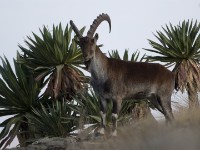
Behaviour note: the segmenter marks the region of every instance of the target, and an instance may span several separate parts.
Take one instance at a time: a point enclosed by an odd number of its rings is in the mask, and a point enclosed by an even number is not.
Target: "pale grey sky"
[[[110,16],[112,24],[112,31],[109,33],[108,23],[104,23],[98,28],[99,38],[98,44],[103,44],[104,46],[101,50],[107,54],[107,51],[117,49],[122,53],[125,49],[129,49],[130,54],[135,51],[138,50],[145,53],[141,48],[150,48],[147,39],[155,39],[152,33],[162,29],[161,27],[170,22],[175,25],[181,21],[191,19],[200,21],[200,0],[122,0],[80,0],[70,0],[72,1],[64,0],[0,0],[0,56],[4,55],[11,61],[16,55],[16,51],[19,50],[18,44],[24,45],[24,39],[28,36],[32,34],[32,32],[39,33],[39,29],[46,25],[51,29],[53,24],[57,25],[61,22],[64,27],[72,19],[79,28],[86,26],[88,30],[90,25],[97,16],[102,13],[106,13]],[[12,145],[16,145],[16,141]],[[0,121],[2,121],[1,117]]]

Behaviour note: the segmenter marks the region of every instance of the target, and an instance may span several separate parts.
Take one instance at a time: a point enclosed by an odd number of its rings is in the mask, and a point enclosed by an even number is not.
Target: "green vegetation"
[[[58,26],[53,26],[53,34],[44,26],[43,30],[40,30],[42,38],[33,33],[34,39],[27,37],[29,39],[24,41],[27,44],[28,48],[22,47],[20,44],[19,47],[22,51],[22,53],[17,52],[17,60],[14,59],[15,71],[13,71],[10,64],[6,58],[2,60],[2,66],[0,66],[0,73],[2,77],[0,81],[0,115],[5,116],[12,115],[11,117],[0,124],[3,129],[0,135],[1,142],[0,147],[6,148],[11,142],[17,134],[20,146],[25,146],[32,140],[45,136],[63,136],[73,130],[73,127],[77,127],[79,110],[75,106],[79,104],[73,104],[73,96],[74,96],[87,87],[88,77],[83,74],[81,70],[82,68],[82,54],[79,47],[75,42],[75,37],[71,39],[72,30],[67,25],[63,32],[61,24]],[[84,32],[84,28],[80,31]]]
[[[11,115],[11,117],[0,124],[0,127],[4,127],[4,128],[0,135],[1,143],[1,147],[6,141],[6,143],[5,147],[10,144],[16,135],[18,136],[20,142],[25,139],[31,137],[31,135],[27,132],[25,131],[29,130],[28,121],[26,117],[27,113],[31,111],[32,107],[38,107],[38,105],[39,101],[43,101],[44,97],[43,96],[39,96],[40,90],[39,84],[34,81],[34,79],[30,73],[30,69],[29,71],[25,66],[18,63],[14,60],[15,70],[15,74],[10,65],[10,64],[6,58],[5,59],[1,58],[3,66],[0,66],[0,73],[2,77],[0,80],[0,116],[7,116]]]
[[[33,33],[33,38],[27,36],[28,40],[25,40],[26,45],[27,43],[28,48],[22,47],[20,44],[19,47],[22,50],[23,54],[18,53],[18,57],[17,61],[24,64],[33,71],[36,80],[44,84],[48,84],[46,89],[45,94],[50,96],[55,99],[65,99],[69,100],[73,95],[81,91],[86,85],[87,78],[80,69],[82,64],[82,55],[81,51],[79,47],[76,43],[74,38],[71,38],[72,29],[67,26],[63,32],[61,24],[57,27],[53,26],[53,30],[52,34],[44,25],[43,30],[40,30],[42,37],[41,39],[37,34]],[[82,27],[81,32],[85,31]]]

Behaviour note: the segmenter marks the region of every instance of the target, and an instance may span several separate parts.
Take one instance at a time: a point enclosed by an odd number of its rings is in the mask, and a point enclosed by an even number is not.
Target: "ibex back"
[[[111,22],[110,17],[106,14],[100,14],[94,21],[85,37],[82,36],[77,28],[71,20],[70,23],[72,27],[79,39],[78,43],[82,49],[84,62],[88,70],[91,74],[91,84],[100,97],[101,114],[102,122],[102,128],[100,131],[103,135],[106,124],[106,106],[108,100],[112,100],[113,104],[112,112],[113,130],[112,135],[116,135],[117,121],[118,114],[120,110],[122,99],[142,99],[147,98],[158,110],[164,114],[165,118],[169,121],[173,120],[173,117],[171,105],[171,96],[173,91],[175,87],[175,77],[173,73],[160,64],[143,62],[134,62],[124,61],[106,57],[99,48],[96,43],[98,39],[98,35],[97,32],[93,38],[93,36],[96,29],[102,21],[106,20],[109,24],[110,29],[111,31]]]

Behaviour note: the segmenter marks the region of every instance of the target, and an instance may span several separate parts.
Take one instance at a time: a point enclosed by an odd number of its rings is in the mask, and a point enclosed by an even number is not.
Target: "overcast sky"
[[[161,30],[161,27],[170,22],[174,25],[177,25],[180,21],[191,19],[200,21],[200,0],[95,0],[41,0],[0,0],[0,56],[5,55],[12,63],[12,59],[16,57],[16,51],[19,50],[18,43],[24,46],[24,41],[26,37],[32,35],[32,32],[39,34],[39,28],[42,28],[45,24],[51,31],[53,24],[57,25],[61,22],[64,27],[69,23],[69,20],[73,20],[79,28],[86,26],[86,31],[97,16],[102,13],[106,13],[110,16],[112,24],[112,30],[109,34],[109,28],[107,23],[103,23],[99,27],[97,31],[99,34],[99,39],[98,44],[103,44],[104,46],[101,50],[106,53],[109,50],[114,50],[116,49],[122,53],[125,49],[129,49],[130,54],[137,50],[141,51],[142,53],[146,52],[141,48],[150,48],[147,39],[155,39],[152,33],[156,33],[156,30]],[[15,141],[12,145],[16,145]],[[2,121],[1,117],[0,121]]]

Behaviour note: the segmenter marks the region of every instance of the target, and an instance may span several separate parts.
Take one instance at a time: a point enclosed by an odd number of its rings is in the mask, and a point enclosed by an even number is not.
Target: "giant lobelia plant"
[[[164,62],[168,66],[174,66],[173,72],[175,72],[178,89],[182,92],[186,89],[188,94],[189,104],[189,108],[199,107],[198,95],[198,91],[200,91],[200,70],[199,66],[200,54],[200,24],[196,21],[194,22],[189,20],[185,21],[179,23],[178,25],[174,26],[171,23],[162,28],[163,32],[157,30],[157,34],[154,34],[158,41],[148,40],[153,49],[145,49],[145,50],[159,54],[156,56],[148,56],[149,60],[158,61]]]
[[[33,33],[33,37],[28,36],[25,42],[28,47],[24,47],[21,45],[18,46],[22,50],[23,54],[18,53],[18,62],[26,64],[34,72],[36,81],[40,82],[44,84],[48,84],[46,89],[45,94],[50,96],[55,99],[63,100],[69,100],[77,93],[81,92],[87,86],[86,81],[87,83],[87,78],[82,72],[81,68],[83,68],[82,63],[82,55],[81,51],[79,47],[75,41],[76,37],[72,38],[71,39],[72,29],[67,26],[63,31],[61,24],[58,26],[53,26],[53,30],[51,32],[45,25],[42,30],[40,28],[41,37]],[[84,30],[84,28],[81,28],[81,34]]]

